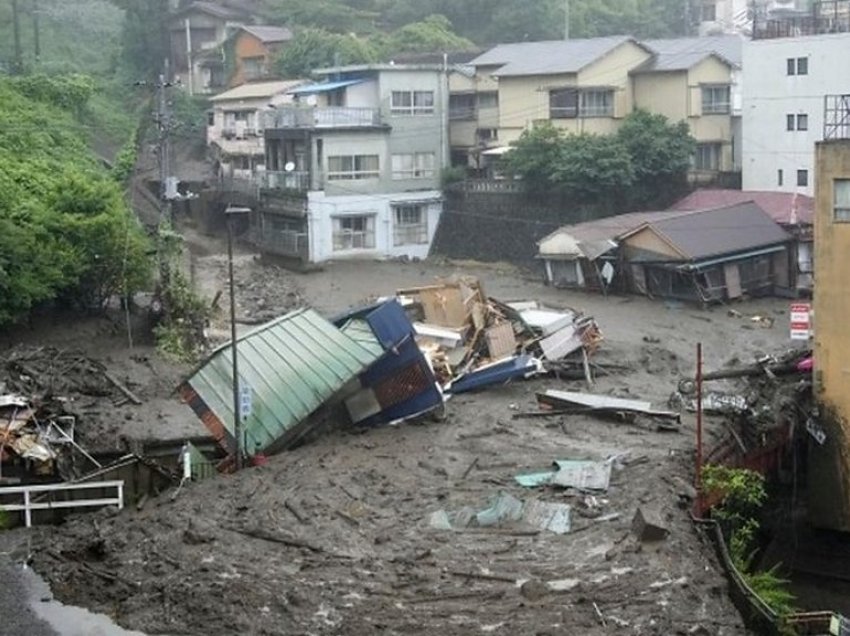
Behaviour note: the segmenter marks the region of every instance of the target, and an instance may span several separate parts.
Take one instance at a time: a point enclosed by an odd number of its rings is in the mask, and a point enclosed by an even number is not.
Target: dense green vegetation
[[[129,295],[148,283],[147,240],[126,206],[120,186],[96,160],[86,144],[85,108],[96,83],[81,75],[54,77],[35,75],[0,80],[0,120],[7,123],[0,128],[0,326],[24,317],[35,306],[46,301],[59,301],[84,309],[101,309],[113,294]]]
[[[685,187],[686,176],[695,143],[685,123],[670,124],[663,116],[637,111],[627,116],[616,135],[569,134],[547,123],[525,132],[505,158],[505,167],[509,173],[521,178],[529,191],[539,194],[557,193],[580,205],[592,206],[603,212],[627,209],[666,207],[681,193],[677,185]]]
[[[703,472],[703,486],[707,495],[720,498],[720,503],[712,509],[712,516],[720,524],[727,541],[731,560],[750,588],[781,618],[794,612],[794,596],[788,591],[788,582],[778,576],[778,565],[766,571],[756,568],[757,536],[760,526],[758,518],[761,509],[767,500],[764,476],[748,469],[731,468],[721,465],[706,465]]]

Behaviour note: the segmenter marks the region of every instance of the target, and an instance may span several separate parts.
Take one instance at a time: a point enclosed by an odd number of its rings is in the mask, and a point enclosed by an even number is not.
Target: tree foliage
[[[293,78],[309,76],[313,69],[330,66],[373,62],[378,59],[378,51],[368,40],[356,36],[332,33],[319,28],[307,28],[299,31],[291,43],[283,48],[276,62],[276,67],[281,76]]]
[[[35,81],[0,80],[0,119],[15,124],[0,127],[0,324],[6,324],[22,317],[38,303],[59,299],[87,308],[98,308],[114,293],[130,294],[147,282],[148,264],[146,239],[127,208],[118,185],[91,157],[72,112],[85,105],[80,98],[66,101],[64,92],[54,90],[64,82],[56,78],[46,89],[37,87]],[[65,78],[67,83],[74,87],[87,84],[80,78]]]
[[[474,50],[475,46],[473,42],[455,33],[452,28],[451,22],[443,15],[436,14],[428,16],[421,21],[408,24],[401,27],[390,34],[381,45],[383,56],[387,58],[400,53],[429,52],[446,52]]]
[[[684,182],[695,143],[685,123],[671,124],[662,116],[638,111],[626,117],[618,133],[611,135],[569,134],[547,123],[525,132],[506,156],[505,163],[509,172],[521,178],[530,191],[538,193],[559,193],[578,204],[591,205],[607,212],[620,208],[643,208],[668,203],[667,199],[679,191],[671,185]]]

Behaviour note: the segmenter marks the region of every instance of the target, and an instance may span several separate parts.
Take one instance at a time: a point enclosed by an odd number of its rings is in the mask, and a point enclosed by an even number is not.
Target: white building
[[[789,13],[802,11],[807,8],[808,0],[704,0],[699,4],[699,35],[714,35],[724,33],[752,34],[754,17],[769,18]]]
[[[448,162],[448,87],[446,70],[440,65],[385,64],[342,67],[317,71],[324,80],[288,91],[298,101],[265,114],[266,172],[259,209],[252,220],[253,239],[262,251],[311,263],[337,259],[358,258],[427,257],[442,209],[441,172]]]
[[[842,66],[850,57],[850,32],[751,40],[744,45],[743,63],[747,76],[744,88],[743,127],[743,189],[794,192],[810,195],[814,193],[814,145],[823,139],[825,96],[829,94],[850,94],[850,76]]]
[[[251,179],[265,170],[265,146],[263,130],[263,113],[273,108],[294,101],[288,91],[306,82],[302,80],[288,80],[247,83],[210,98],[212,109],[209,115],[207,131],[207,144],[212,158],[216,164],[219,178]]]

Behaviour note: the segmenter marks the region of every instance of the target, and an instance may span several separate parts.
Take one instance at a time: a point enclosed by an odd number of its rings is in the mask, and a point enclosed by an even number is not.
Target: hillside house
[[[292,39],[293,35],[289,29],[284,27],[261,25],[243,25],[232,37],[233,73],[229,81],[230,87],[236,87],[246,82],[267,79],[273,76],[273,65],[276,54]]]
[[[220,179],[252,180],[265,170],[264,112],[293,101],[290,90],[304,84],[306,80],[287,80],[248,83],[226,91],[211,98],[212,109],[207,130],[207,142],[210,155],[216,166],[216,171]]]

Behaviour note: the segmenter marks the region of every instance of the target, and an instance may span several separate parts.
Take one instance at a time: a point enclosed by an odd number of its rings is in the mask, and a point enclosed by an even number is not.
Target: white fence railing
[[[0,488],[0,508],[8,512],[24,512],[25,524],[28,528],[32,526],[32,511],[109,506],[116,504],[120,510],[124,508],[124,480],[86,483],[63,483],[42,485],[7,487]],[[51,493],[99,489],[116,489],[116,496],[93,499],[54,500],[44,501],[39,497],[34,501],[33,496]],[[23,504],[10,504],[4,503],[6,495],[23,495]]]

